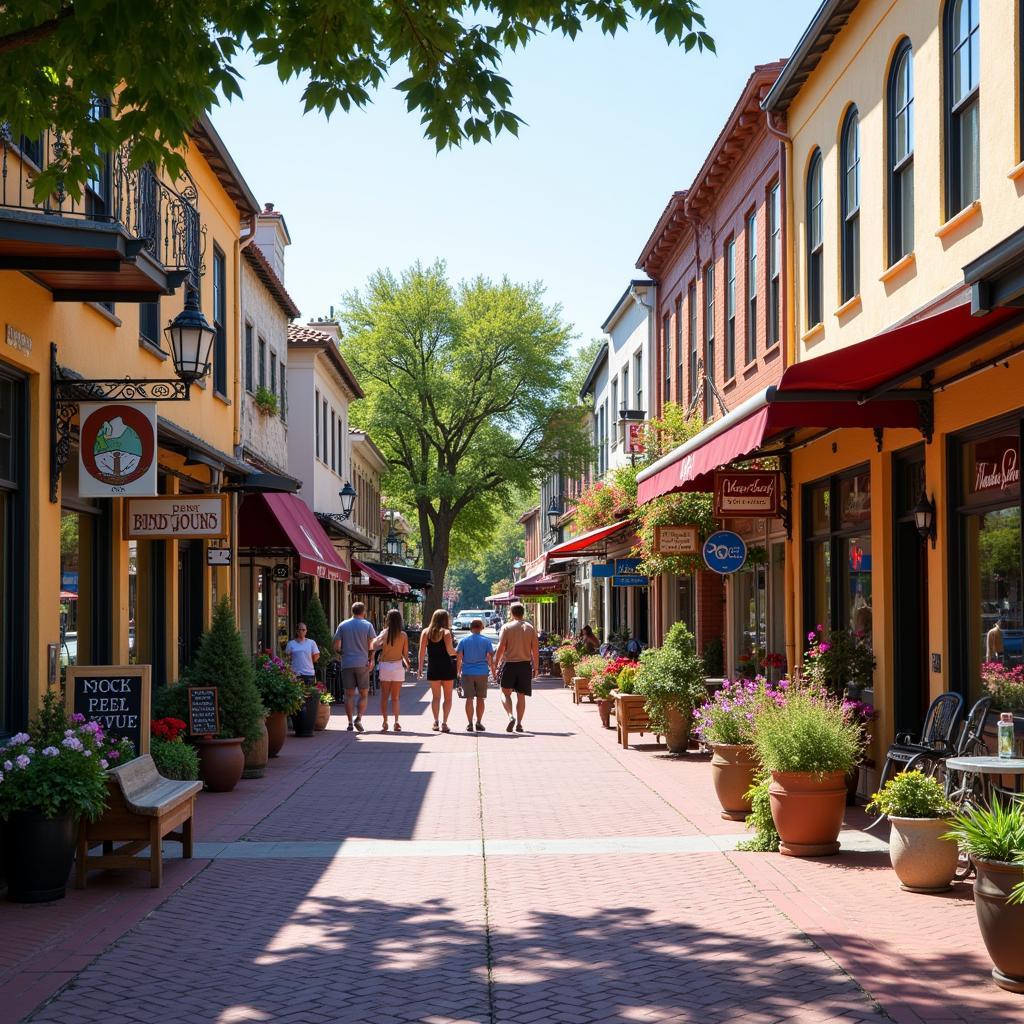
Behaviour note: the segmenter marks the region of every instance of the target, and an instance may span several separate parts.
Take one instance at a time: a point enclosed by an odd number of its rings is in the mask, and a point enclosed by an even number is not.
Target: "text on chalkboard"
[[[191,735],[206,736],[214,736],[220,731],[217,687],[188,687],[189,711],[189,731]]]

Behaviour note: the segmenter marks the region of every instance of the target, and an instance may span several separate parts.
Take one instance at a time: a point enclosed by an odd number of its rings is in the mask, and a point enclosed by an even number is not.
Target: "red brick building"
[[[651,408],[659,416],[670,401],[692,409],[708,423],[718,420],[780,378],[784,364],[785,285],[784,242],[786,204],[783,141],[770,131],[760,104],[785,64],[781,61],[756,67],[690,188],[673,194],[636,263],[657,285],[657,335],[652,360],[656,385]],[[732,675],[752,652],[781,649],[782,637],[771,637],[773,583],[782,586],[783,545],[771,543],[780,523],[765,533],[759,521],[725,524],[752,534],[747,543],[764,547],[764,561],[733,576],[725,586],[721,577],[703,571],[695,577],[665,577],[652,581],[652,640],[659,642],[668,626],[681,618],[695,630],[699,651],[716,637],[723,637],[727,672]],[[778,573],[772,573],[774,556],[779,559]]]

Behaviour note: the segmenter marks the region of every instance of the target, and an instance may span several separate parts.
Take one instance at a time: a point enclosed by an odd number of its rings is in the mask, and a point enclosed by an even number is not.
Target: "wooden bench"
[[[579,677],[577,676],[573,678],[572,693],[573,704],[577,704],[581,703],[584,697],[590,697],[591,692],[590,687],[590,679],[585,677]]]
[[[625,694],[617,693],[613,695],[615,700],[615,714],[618,740],[623,748],[628,748],[630,732],[642,734],[650,730],[650,720],[644,708],[644,697],[636,694]]]
[[[162,885],[162,839],[168,837],[182,842],[184,858],[191,858],[193,850],[193,818],[195,798],[202,788],[202,783],[166,779],[160,775],[151,756],[146,754],[108,772],[108,807],[96,822],[82,821],[79,827],[76,869],[76,888],[85,889],[88,871],[95,869],[128,868],[150,870],[152,888]],[[102,843],[102,855],[90,854],[91,849]],[[149,857],[137,857],[138,852],[149,846]]]

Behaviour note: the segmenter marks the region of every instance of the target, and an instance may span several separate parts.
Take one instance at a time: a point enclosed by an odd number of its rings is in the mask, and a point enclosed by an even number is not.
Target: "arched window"
[[[945,8],[944,32],[947,206],[947,219],[977,200],[980,194],[979,88],[980,76],[980,35],[979,14],[980,0],[949,0]]]
[[[905,39],[898,48],[892,62],[887,89],[888,114],[887,118],[889,193],[889,265],[894,264],[914,249],[914,115],[913,56],[910,41]]]
[[[822,158],[820,150],[815,149],[810,162],[807,174],[806,197],[806,207],[807,227],[806,233],[807,255],[807,308],[808,328],[822,322],[823,296],[823,229]]]
[[[841,135],[840,157],[841,269],[841,302],[847,302],[859,293],[859,221],[860,175],[859,122],[857,107],[851,105],[844,120]]]

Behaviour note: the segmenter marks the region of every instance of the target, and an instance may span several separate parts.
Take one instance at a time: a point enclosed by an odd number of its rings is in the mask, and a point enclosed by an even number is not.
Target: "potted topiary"
[[[268,756],[272,758],[278,756],[287,738],[287,718],[300,709],[306,696],[306,689],[291,669],[283,660],[269,651],[256,656],[254,680],[262,702],[267,711],[266,724],[268,735]]]
[[[577,666],[583,657],[575,646],[569,643],[564,643],[555,650],[554,659],[559,666],[565,687],[571,687]]]
[[[764,678],[733,682],[725,681],[720,689],[694,713],[694,729],[700,740],[712,749],[712,780],[722,809],[721,816],[728,820],[744,820],[751,811],[750,791],[754,784],[757,762],[753,745],[753,728],[754,712],[759,700],[775,689]]]
[[[323,682],[326,678],[327,667],[333,655],[333,633],[330,629],[322,603],[315,592],[311,596],[305,610],[305,621],[307,628],[307,637],[316,643],[321,655],[314,665],[316,680]]]
[[[215,606],[209,631],[203,634],[196,655],[179,687],[190,685],[216,686],[221,729],[217,738],[192,737],[198,749],[201,777],[207,789],[216,792],[230,792],[240,779],[245,768],[244,744],[255,745],[265,733],[264,719],[266,712],[256,687],[252,662],[245,652],[242,639],[237,629],[230,602],[225,595]]]
[[[199,763],[198,756],[194,747],[184,742],[184,735],[188,725],[182,720],[170,717],[166,717],[152,721],[150,752],[159,774],[165,778],[182,781],[193,781],[199,778]]]
[[[584,696],[589,696],[592,679],[603,675],[609,663],[607,659],[600,655],[591,655],[581,659],[577,664],[573,681],[573,703],[579,703]]]
[[[679,622],[671,627],[661,648],[644,651],[641,656],[636,690],[644,699],[644,706],[654,731],[664,736],[668,750],[676,754],[684,753],[688,747],[693,713],[706,700],[706,692],[703,660],[697,656],[692,637],[684,623]]]
[[[317,713],[315,721],[315,731],[322,731],[326,729],[331,717],[331,709],[334,699],[323,683],[317,684],[318,700]]]
[[[954,816],[948,837],[956,841],[964,852],[970,855],[977,872],[974,884],[974,901],[981,934],[993,964],[992,975],[998,986],[1013,992],[1024,992],[1024,905],[1024,865],[1021,860],[1024,849],[1024,807],[1015,801],[1005,806],[996,799],[990,808],[978,807]]]
[[[107,802],[106,770],[110,764],[131,759],[131,745],[127,740],[107,741],[98,723],[86,721],[82,715],[68,717],[58,692],[49,690],[28,731],[15,734],[0,749],[0,816],[4,821],[4,859],[9,899],[18,902],[44,902],[62,898],[74,856],[79,820],[99,818]]]
[[[888,815],[891,826],[889,850],[891,862],[904,890],[921,893],[932,893],[950,889],[957,867],[958,853],[956,844],[947,838],[952,810],[941,785],[934,779],[917,770],[899,773],[887,782],[880,792],[874,794],[867,811]]]
[[[754,718],[754,746],[759,762],[772,775],[769,789],[772,813],[780,838],[780,853],[792,856],[818,856],[834,854],[839,851],[838,834],[842,824],[846,800],[845,776],[860,756],[861,734],[859,727],[850,721],[840,702],[815,690],[790,688],[784,700],[765,699],[759,702]]]

